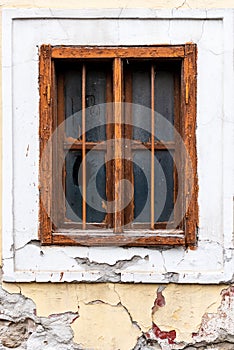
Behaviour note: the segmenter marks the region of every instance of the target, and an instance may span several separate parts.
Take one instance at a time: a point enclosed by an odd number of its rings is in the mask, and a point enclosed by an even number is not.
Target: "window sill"
[[[101,230],[97,232],[90,230],[83,231],[71,230],[63,230],[53,233],[52,244],[68,244],[72,245],[93,246],[134,246],[167,245],[185,245],[185,238],[182,230],[175,230],[171,229],[163,230],[142,230],[138,231],[127,230],[123,233],[115,233],[111,230],[105,229],[107,230]]]

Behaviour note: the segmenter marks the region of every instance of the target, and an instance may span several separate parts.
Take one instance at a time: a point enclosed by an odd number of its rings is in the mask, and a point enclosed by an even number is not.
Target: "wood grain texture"
[[[185,180],[184,184],[185,198],[185,203],[187,210],[185,220],[186,241],[186,245],[191,247],[196,245],[198,221],[198,189],[197,166],[196,134],[196,109],[197,87],[197,49],[195,44],[185,44],[185,57],[183,67],[183,84],[184,94],[187,99],[184,104],[183,108],[184,112],[183,120],[184,124],[184,143],[190,158],[191,166],[189,165],[189,161],[185,159]]]
[[[151,66],[151,195],[151,201],[150,206],[151,214],[150,212],[151,224],[151,229],[154,229],[155,207],[155,158],[154,160],[155,150],[154,145],[155,141],[155,137],[154,133],[155,127],[155,71],[153,63]]]
[[[114,232],[122,232],[123,220],[123,214],[121,209],[122,195],[123,191],[121,182],[122,178],[122,136],[123,138],[122,131],[122,62],[120,58],[116,58],[114,61],[113,81],[114,89],[114,116],[115,120],[114,129],[114,135],[115,141],[114,150],[115,148],[114,155],[114,185],[115,183],[114,191],[115,195],[114,197],[115,201],[114,224]]]
[[[86,229],[86,67],[84,63],[82,66],[82,221],[83,229]]]
[[[127,230],[125,234],[117,233],[113,234],[111,231],[107,231],[96,234],[92,232],[88,231],[82,233],[78,233],[67,232],[67,234],[57,234],[53,236],[53,242],[56,244],[72,245],[93,246],[154,246],[171,245],[169,246],[184,245],[185,243],[185,239],[182,231],[176,232],[176,231],[166,234],[159,230],[159,231],[146,231],[132,232]]]
[[[39,228],[39,236],[42,242],[48,244],[52,243],[52,228],[51,215],[52,205],[51,201],[52,185],[52,147],[47,147],[49,141],[52,133],[52,122],[53,118],[52,111],[52,106],[50,93],[48,90],[52,85],[51,46],[49,45],[42,45],[40,49],[39,70],[40,103],[40,125],[39,129],[40,147],[40,161],[39,172],[40,194]],[[46,149],[46,156],[43,157],[43,153]],[[44,162],[40,162],[42,158]]]
[[[60,46],[52,48],[52,58],[89,58],[151,58],[155,57],[162,58],[184,58],[184,45],[170,46],[164,45],[162,46],[151,46],[141,47],[143,46],[135,47],[99,47],[77,46]]]

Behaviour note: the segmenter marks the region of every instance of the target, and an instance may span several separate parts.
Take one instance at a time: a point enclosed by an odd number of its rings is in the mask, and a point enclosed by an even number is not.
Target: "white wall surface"
[[[135,10],[52,10],[38,9],[34,10],[17,9],[3,11],[3,201],[3,268],[5,281],[99,281],[205,283],[231,282],[234,264],[233,248],[234,142],[234,114],[233,98],[234,94],[233,53],[233,10],[227,10]],[[159,44],[183,44],[191,41],[197,43],[198,51],[197,138],[199,191],[199,238],[197,250],[187,250],[182,247],[160,249],[156,248],[86,247],[41,247],[38,241],[38,197],[39,137],[38,47],[42,44],[61,45],[136,45]],[[122,261],[121,267],[116,262]]]

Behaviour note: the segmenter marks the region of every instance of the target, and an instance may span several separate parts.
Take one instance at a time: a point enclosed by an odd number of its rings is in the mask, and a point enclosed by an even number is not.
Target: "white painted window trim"
[[[233,51],[234,29],[233,10],[193,10],[117,9],[69,10],[33,9],[5,9],[3,13],[2,75],[3,99],[3,222],[2,230],[3,243],[3,279],[7,282],[19,281],[24,282],[36,281],[41,282],[51,281],[55,282],[66,281],[95,281],[165,283],[171,282],[186,283],[217,283],[233,281],[234,251],[233,234],[234,157],[234,92]],[[19,46],[16,40],[18,26],[30,21],[31,25],[29,36],[35,44],[67,44],[75,34],[75,30],[63,21],[81,21],[89,27],[100,18],[114,24],[118,35],[110,34],[101,44],[111,45],[130,44],[121,41],[121,23],[129,24],[132,20],[152,21],[157,28],[157,22],[163,20],[169,34],[169,43],[176,44],[176,38],[170,39],[171,24],[184,20],[195,20],[200,25],[201,37],[197,37],[198,53],[198,129],[197,134],[198,160],[200,223],[198,249],[186,251],[182,247],[164,249],[154,248],[89,247],[41,247],[38,241],[38,169],[39,151],[38,128],[39,117],[38,68],[38,57],[35,45],[33,58],[26,38],[21,40],[24,44],[22,56],[28,58],[20,62],[16,59],[20,57]],[[209,118],[202,123],[204,104],[203,94],[209,95],[209,89],[215,82],[216,76],[222,83],[220,98],[222,113],[216,121],[220,131],[220,138],[217,137],[217,164],[212,163],[212,169],[204,169],[205,150],[201,149],[205,125]],[[207,21],[219,21],[223,47],[211,54],[222,59],[222,71],[215,71],[214,82],[208,80],[205,86],[201,76],[202,64],[208,64],[199,60],[199,50],[209,53],[209,45],[201,47]],[[22,75],[25,69],[32,69],[31,75],[32,85],[27,75],[20,89],[17,82],[17,75],[22,69]],[[211,182],[213,190],[219,194],[220,204],[214,203],[205,188],[210,189],[209,182]],[[140,44],[162,44],[153,34]],[[51,26],[47,37],[43,37],[42,25],[46,24],[50,20]],[[59,25],[64,36],[55,38],[55,29]],[[211,141],[213,126],[212,119],[209,123],[211,133],[207,139],[207,146]],[[212,117],[216,100],[207,113]],[[23,122],[21,130],[17,128],[20,116]],[[102,29],[93,34],[95,43],[95,36],[102,35]],[[182,44],[188,41],[185,34],[184,42],[180,37],[178,44]],[[129,37],[132,44],[139,44],[137,40]],[[81,44],[79,37],[73,44]],[[22,192],[21,203],[19,197],[20,187]],[[22,96],[21,106],[16,104]],[[22,161],[20,172],[18,161]],[[207,218],[216,224],[212,226]],[[212,173],[217,175],[213,181]],[[112,36],[114,42],[108,41]],[[65,31],[69,27],[69,33]]]

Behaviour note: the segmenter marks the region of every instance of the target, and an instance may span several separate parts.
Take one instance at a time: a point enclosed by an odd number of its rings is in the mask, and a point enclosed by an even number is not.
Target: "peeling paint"
[[[133,350],[151,350],[157,349],[166,350],[175,349],[180,350],[184,349],[191,350],[195,349],[206,350],[210,349],[217,350],[234,350],[234,286],[231,286],[221,292],[222,298],[221,304],[216,313],[207,313],[203,316],[200,327],[198,332],[192,334],[192,340],[190,343],[180,342],[176,342],[176,330],[166,331],[162,331],[153,321],[152,327],[149,331],[144,333],[138,340],[136,345]],[[157,296],[153,308],[158,304],[158,300],[164,300],[161,306],[165,306],[165,301],[157,290]]]
[[[184,299],[183,295],[184,285],[180,291],[179,296],[176,296],[176,289],[172,288],[169,294],[170,286],[158,286],[155,297],[153,290],[150,286],[149,301],[153,303],[144,308],[147,294],[143,292],[140,298],[135,298],[135,305],[130,303],[128,297],[131,288],[135,289],[130,298],[134,298],[141,291],[140,286],[126,286],[118,284],[108,284],[108,289],[99,284],[89,286],[84,284],[82,288],[66,286],[68,298],[75,298],[72,304],[67,304],[63,298],[63,312],[50,314],[39,318],[36,311],[38,308],[32,300],[22,295],[24,291],[24,285],[18,285],[19,293],[11,294],[0,288],[0,349],[5,350],[16,347],[20,349],[41,350],[76,350],[80,349],[87,350],[152,350],[156,349],[167,350],[197,349],[234,350],[234,285],[221,291],[221,302],[216,312],[206,312],[200,320],[200,325],[187,340],[177,336],[177,331],[181,332],[181,328],[167,328],[160,322],[160,314],[168,312],[168,325],[172,324],[172,313],[167,308],[171,298],[178,301],[178,297]],[[49,304],[53,298],[59,298],[61,291],[55,294],[47,286],[48,299],[46,294],[40,293],[40,299]],[[151,319],[151,326],[145,330],[142,326],[141,315],[134,311],[139,308]],[[68,307],[71,310],[79,308],[79,313],[67,312]],[[72,321],[76,332],[76,337],[73,341]],[[209,310],[212,305],[211,301],[202,309]],[[194,286],[194,290],[199,289],[200,293],[204,293],[202,287]],[[191,308],[199,307],[199,304],[193,305],[191,298]],[[71,291],[76,288],[76,298]],[[30,287],[36,287],[39,293],[39,286],[35,284]],[[188,311],[187,323],[190,320]],[[188,303],[183,305],[188,308]]]
[[[222,291],[222,299],[221,304],[216,313],[206,314],[203,317],[201,325],[197,334],[193,334],[193,338],[196,343],[201,343],[205,341],[209,344],[213,344],[223,341],[221,342],[227,341],[225,342],[233,343],[233,349],[234,347],[234,286],[230,286],[230,287]]]
[[[164,274],[163,275],[166,281],[167,280],[169,282],[177,283],[179,280],[179,273],[172,272],[168,272]]]
[[[163,344],[167,346],[174,344],[174,342],[176,338],[176,332],[175,330],[167,331],[163,331],[154,323],[153,318],[154,314],[159,310],[157,309],[164,307],[166,303],[165,298],[162,293],[165,288],[164,286],[160,286],[157,290],[157,296],[154,302],[154,304],[152,308],[152,327],[149,331],[144,333],[142,337],[145,337],[147,343],[154,343]],[[164,349],[164,347],[161,348]],[[134,349],[135,350],[138,348]]]
[[[158,286],[157,292],[157,296],[154,302],[154,304],[152,308],[152,314],[153,316],[156,311],[157,311],[159,307],[161,307],[165,306],[165,299],[162,293],[165,288],[166,287],[160,286],[159,288]]]
[[[94,261],[92,261],[88,258],[82,258],[76,257],[75,259],[78,265],[85,268],[85,270],[98,271],[102,276],[98,278],[96,282],[120,282],[121,280],[121,273],[122,269],[124,269],[140,261],[148,261],[150,256],[146,255],[143,257],[137,255],[133,255],[130,259],[117,260],[114,264],[108,263],[102,263]]]
[[[68,312],[61,314],[51,315],[47,318],[37,316],[36,311],[36,306],[32,300],[27,298],[20,294],[11,294],[0,288],[0,350],[6,350],[10,348],[37,350],[45,349],[50,350],[54,349],[59,350],[79,350],[81,348],[73,342],[73,332],[70,325],[79,316],[78,313]]]

